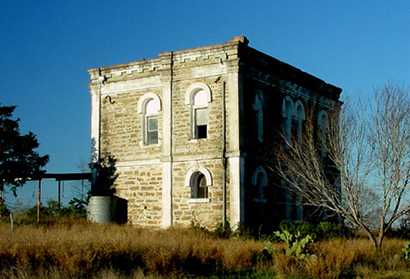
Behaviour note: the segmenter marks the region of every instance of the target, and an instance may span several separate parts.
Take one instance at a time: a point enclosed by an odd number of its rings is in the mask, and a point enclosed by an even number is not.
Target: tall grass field
[[[401,252],[407,241],[396,239],[386,239],[383,252],[376,252],[367,239],[335,239],[311,243],[309,247],[309,254],[303,257],[286,255],[283,243],[271,242],[233,235],[228,238],[220,238],[214,234],[196,229],[147,230],[129,226],[88,224],[82,222],[47,225],[17,225],[12,232],[8,223],[0,224],[0,278],[204,278],[208,277],[217,278],[410,278],[410,261],[405,259]]]

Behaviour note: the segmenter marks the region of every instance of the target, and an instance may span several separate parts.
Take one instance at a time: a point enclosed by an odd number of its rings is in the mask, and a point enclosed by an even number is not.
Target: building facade
[[[264,225],[268,226],[283,219],[303,219],[303,208],[294,201],[286,189],[263,164],[264,154],[272,150],[282,137],[301,136],[307,108],[314,106],[320,122],[326,121],[327,111],[339,105],[340,89],[248,46],[248,40],[242,35],[222,44],[177,51],[160,53],[157,58],[106,67],[90,69],[90,88],[92,103],[92,140],[95,152],[94,159],[105,154],[112,154],[117,160],[116,167],[119,175],[115,183],[116,195],[128,201],[128,223],[157,229],[177,225],[187,226],[194,224],[213,228],[227,221],[233,228],[241,224],[253,226]]]

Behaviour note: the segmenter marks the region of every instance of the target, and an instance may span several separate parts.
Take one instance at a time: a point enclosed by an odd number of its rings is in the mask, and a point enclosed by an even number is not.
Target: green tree
[[[20,119],[16,118],[13,118],[13,111],[15,110],[15,106],[2,106],[0,103],[0,193],[4,192],[6,186],[8,186],[15,196],[16,194],[17,187],[21,186],[29,179],[44,173],[42,169],[47,163],[49,158],[48,155],[41,156],[36,152],[34,151],[39,145],[35,135],[31,132],[24,134],[20,134],[19,123]],[[4,205],[4,200],[0,197],[0,206]]]

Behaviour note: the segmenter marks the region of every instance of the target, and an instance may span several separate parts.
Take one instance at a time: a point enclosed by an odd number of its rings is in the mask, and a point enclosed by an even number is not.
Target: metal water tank
[[[113,223],[112,212],[112,197],[110,196],[91,196],[88,204],[87,211],[87,219],[91,222],[101,224]]]

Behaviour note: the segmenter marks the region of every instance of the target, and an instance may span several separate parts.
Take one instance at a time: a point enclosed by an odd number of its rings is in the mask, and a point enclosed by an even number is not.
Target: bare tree
[[[377,250],[381,248],[386,233],[399,218],[410,212],[409,194],[410,184],[410,92],[402,88],[387,84],[383,89],[376,91],[375,100],[369,104],[353,106],[345,105],[343,109],[337,109],[329,113],[329,120],[325,130],[311,117],[305,124],[305,132],[301,142],[287,143],[277,154],[277,171],[287,183],[290,190],[302,196],[304,205],[312,206],[341,217],[347,222],[365,231]]]

